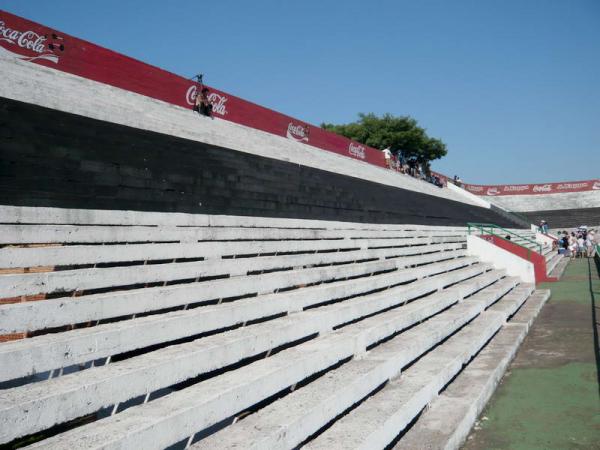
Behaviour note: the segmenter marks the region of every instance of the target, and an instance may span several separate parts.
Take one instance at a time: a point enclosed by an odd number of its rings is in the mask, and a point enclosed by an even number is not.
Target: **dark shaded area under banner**
[[[109,123],[7,99],[0,99],[0,203],[6,205],[171,212],[350,221],[361,222],[444,225],[464,225],[468,222],[490,222],[507,227],[518,227],[516,223],[492,210],[308,167],[157,133]]]

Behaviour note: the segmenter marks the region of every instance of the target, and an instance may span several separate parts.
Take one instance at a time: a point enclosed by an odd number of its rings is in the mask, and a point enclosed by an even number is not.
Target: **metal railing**
[[[541,249],[543,248],[542,244],[536,241],[504,228],[494,224],[484,223],[467,223],[468,231],[469,236],[472,231],[480,230],[480,234],[487,234],[501,238],[507,240],[504,236],[517,236],[520,240],[528,242],[532,244],[536,247],[539,254],[543,254]],[[513,243],[529,250],[532,249],[531,248],[514,241],[510,239]]]

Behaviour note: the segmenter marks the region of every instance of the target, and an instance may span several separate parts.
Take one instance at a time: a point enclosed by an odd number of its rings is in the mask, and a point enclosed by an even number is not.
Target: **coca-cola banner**
[[[596,190],[600,190],[600,180],[589,180],[585,181],[563,182],[555,183],[533,184],[507,185],[481,185],[465,184],[465,189],[474,194],[482,196],[495,196],[520,195],[553,194],[571,192],[579,192]]]
[[[15,58],[53,68],[167,102],[172,104],[191,109],[195,101],[199,85],[193,81],[87,42],[0,10],[0,58]],[[385,167],[385,160],[381,151],[352,141],[346,138],[223,92],[209,87],[209,100],[213,106],[213,112],[216,117],[284,137],[379,166]]]

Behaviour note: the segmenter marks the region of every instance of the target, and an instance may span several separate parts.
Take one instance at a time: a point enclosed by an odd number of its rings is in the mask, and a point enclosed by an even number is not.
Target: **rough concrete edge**
[[[561,260],[558,262],[549,275],[549,277],[553,277],[557,279],[558,282],[562,277],[570,261],[568,257],[563,256]]]
[[[544,290],[537,290],[532,293],[523,306],[505,326],[510,327],[525,327],[525,332],[515,343],[514,348],[509,349],[510,355],[509,359],[490,390],[479,396],[480,401],[476,406],[476,413],[471,421],[468,415],[461,425],[451,436],[444,450],[458,450],[464,443],[468,437],[477,419],[485,408],[502,380],[506,372],[510,367],[522,343],[526,338],[532,324],[545,304],[551,296],[551,291],[546,289]],[[534,304],[527,304],[537,294],[540,300]],[[526,317],[519,317],[520,313]],[[489,386],[488,382],[484,388]],[[449,445],[454,443],[454,447]],[[523,309],[529,306],[531,306],[527,309]],[[494,376],[493,371],[491,376]]]
[[[513,324],[512,327],[521,327],[522,331],[511,344],[512,344],[506,351],[505,355],[493,369],[481,390],[478,394],[455,430],[449,437],[443,448],[446,450],[457,450],[464,444],[477,420],[497,388],[527,335],[528,331],[527,324]]]
[[[485,408],[515,357],[522,343],[526,338],[531,325],[548,299],[549,299],[551,294],[550,290],[536,290],[532,294],[513,318],[513,320],[504,325],[507,327],[521,327],[525,329],[514,342],[514,345],[507,349],[509,357],[504,364],[502,360],[491,372],[488,379],[479,394],[474,400],[473,404],[468,408],[464,417],[460,422],[458,427],[449,435],[446,443],[443,448],[445,450],[458,450],[463,445],[470,433],[477,419]],[[539,300],[532,304],[527,303],[537,295]],[[519,317],[519,313],[527,317]],[[524,309],[527,305],[530,308]],[[493,339],[490,344],[493,344]]]

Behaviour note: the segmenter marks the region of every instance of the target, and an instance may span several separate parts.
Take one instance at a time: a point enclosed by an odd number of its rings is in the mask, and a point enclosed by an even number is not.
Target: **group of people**
[[[444,185],[441,179],[437,175],[432,174],[428,162],[420,162],[414,158],[404,158],[401,152],[396,158],[392,153],[391,149],[388,146],[383,152],[386,162],[387,167],[392,170],[429,182],[439,187],[443,187]]]
[[[454,175],[453,179],[453,183],[458,187],[462,187],[463,182],[462,182],[461,178],[457,175]]]
[[[412,158],[404,158],[401,152],[397,158],[393,155],[391,150],[388,146],[383,152],[386,162],[388,168],[429,182],[439,187],[443,187],[445,185],[438,176],[432,174],[427,162],[420,162],[416,159]],[[209,89],[203,86],[201,86],[195,100],[193,110],[203,116],[212,117],[212,112],[213,106],[209,99]]]
[[[586,227],[581,227],[571,232],[563,231],[558,233],[558,248],[559,252],[564,254],[572,259],[585,257],[592,258],[595,256],[596,246],[599,242],[594,229],[588,231]]]

